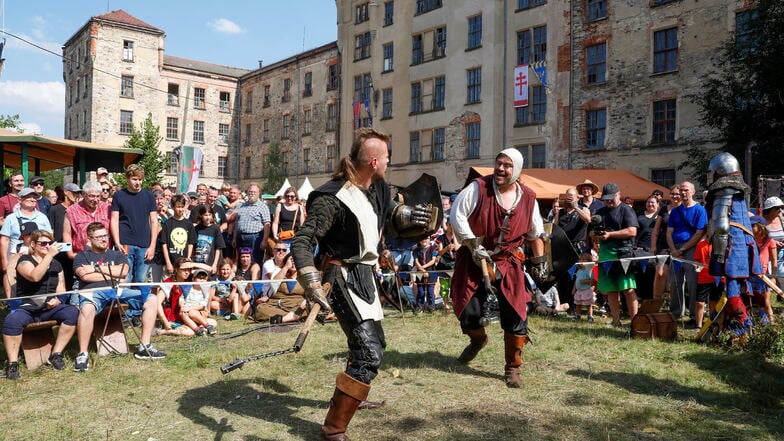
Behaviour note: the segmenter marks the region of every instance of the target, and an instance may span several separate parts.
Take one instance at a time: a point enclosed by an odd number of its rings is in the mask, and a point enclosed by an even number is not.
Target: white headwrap
[[[513,164],[513,171],[512,176],[509,182],[515,182],[519,177],[523,168],[524,163],[524,159],[521,153],[518,149],[514,148],[508,148],[503,150],[498,154],[496,158],[501,155],[506,156],[512,160]]]

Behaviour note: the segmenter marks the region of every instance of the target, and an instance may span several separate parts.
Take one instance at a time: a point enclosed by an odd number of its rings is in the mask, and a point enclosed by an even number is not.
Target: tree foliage
[[[160,181],[161,174],[165,171],[167,163],[164,155],[160,152],[159,147],[162,140],[159,126],[155,125],[152,120],[152,116],[149,112],[147,117],[144,121],[140,123],[139,128],[132,126],[130,135],[124,146],[128,148],[133,148],[143,150],[143,156],[137,163],[144,168],[145,174],[143,185],[144,188],[150,188],[151,184]],[[114,177],[118,184],[125,185],[125,179],[123,174],[115,174]]]
[[[784,142],[784,75],[780,72],[784,62],[784,3],[780,0],[759,0],[756,9],[739,13],[736,19],[745,32],[739,32],[724,45],[717,65],[716,74],[704,79],[701,93],[696,99],[702,108],[702,117],[706,124],[719,130],[725,151],[732,153],[743,165],[746,147],[753,142],[758,145],[752,150],[752,188],[759,174],[784,174],[784,155],[780,154]],[[697,170],[705,173],[706,165]],[[709,159],[713,155],[705,155]]]
[[[279,144],[275,142],[272,142],[269,147],[268,153],[264,159],[263,168],[263,175],[265,179],[262,192],[272,194],[276,193],[287,177],[283,169],[282,154]]]
[[[13,115],[0,115],[0,128],[15,129],[21,133],[24,131],[20,128],[21,122],[20,117],[17,113]]]

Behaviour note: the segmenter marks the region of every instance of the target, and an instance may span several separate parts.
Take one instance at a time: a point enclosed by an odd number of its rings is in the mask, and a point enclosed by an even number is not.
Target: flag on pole
[[[197,147],[183,145],[181,151],[180,156],[179,193],[185,193],[195,191],[198,184],[200,172],[202,168],[203,154],[201,148]]]
[[[514,94],[514,107],[523,107],[528,106],[528,65],[519,65],[514,68],[513,80]]]
[[[354,124],[353,126],[355,130],[359,128],[360,128],[361,124],[360,117],[360,112],[362,104],[358,101],[353,102],[353,118]]]

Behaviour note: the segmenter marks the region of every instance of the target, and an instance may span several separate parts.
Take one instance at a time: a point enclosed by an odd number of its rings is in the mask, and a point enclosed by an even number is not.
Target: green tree
[[[20,127],[21,123],[20,116],[17,114],[13,115],[0,115],[0,128],[16,129],[16,130],[21,133],[24,131]]]
[[[745,160],[745,149],[752,141],[758,145],[752,151],[752,189],[759,174],[782,174],[784,170],[784,157],[781,153],[781,148],[784,143],[784,75],[780,72],[784,62],[784,3],[780,0],[759,0],[756,9],[742,12],[736,16],[736,34],[723,47],[717,63],[716,74],[704,79],[701,94],[694,98],[701,105],[703,121],[709,126],[718,129],[724,146],[723,150],[732,153],[743,164]],[[695,164],[691,166],[704,175],[708,161],[702,164]],[[699,161],[711,158],[713,154],[706,154]]]
[[[144,168],[145,174],[142,186],[149,189],[152,183],[159,182],[161,174],[165,171],[166,164],[165,157],[159,150],[159,146],[162,140],[159,126],[155,125],[152,120],[152,116],[149,112],[147,117],[144,121],[140,123],[139,128],[132,126],[130,135],[124,146],[128,148],[133,148],[143,150],[143,156],[137,163]],[[126,184],[124,175],[115,173],[114,178],[117,183],[124,186]]]
[[[282,162],[282,153],[277,142],[272,142],[269,147],[269,149],[263,164],[263,175],[265,179],[262,192],[265,193],[274,194],[284,182],[286,177]]]

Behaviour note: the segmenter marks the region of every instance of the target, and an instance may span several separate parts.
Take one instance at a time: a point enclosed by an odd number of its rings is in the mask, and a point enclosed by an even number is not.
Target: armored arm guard
[[[324,295],[324,291],[321,282],[321,274],[314,266],[308,266],[300,269],[299,268],[297,280],[305,290],[305,297],[311,302],[320,304],[324,311],[330,311],[331,307]]]
[[[719,263],[724,263],[725,259],[728,242],[730,225],[729,212],[732,202],[732,197],[738,191],[730,188],[723,188],[714,193],[713,198],[713,205],[711,219],[713,231],[712,246],[712,259]]]
[[[485,247],[481,244],[481,240],[479,238],[465,239],[462,244],[471,250],[473,260],[477,265],[481,267],[486,262],[491,262],[491,257]]]

